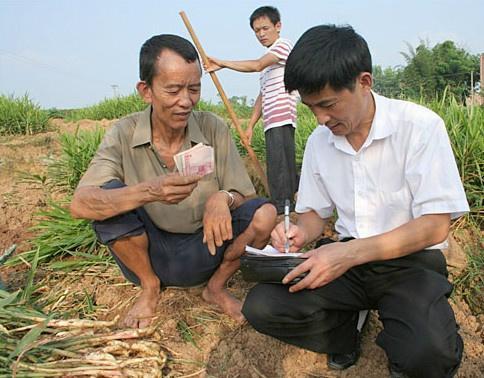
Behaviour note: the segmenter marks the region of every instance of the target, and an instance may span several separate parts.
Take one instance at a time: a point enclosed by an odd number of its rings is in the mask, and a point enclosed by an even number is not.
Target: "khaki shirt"
[[[221,189],[229,191],[236,191],[245,196],[251,196],[256,193],[236,148],[228,128],[222,119],[211,113],[194,111],[189,119],[186,135],[182,150],[187,150],[199,142],[213,147],[215,156],[215,170],[201,179],[196,188],[188,198],[175,205],[164,204],[160,202],[154,202],[143,205],[152,220],[159,228],[169,232],[178,233],[192,233],[202,227],[202,222],[204,206],[209,196]],[[100,186],[114,179],[118,179],[128,185],[134,185],[171,172],[161,159],[152,142],[151,127],[151,106],[144,111],[132,114],[118,121],[106,134],[100,146],[89,167],[80,181],[79,187],[92,185]]]

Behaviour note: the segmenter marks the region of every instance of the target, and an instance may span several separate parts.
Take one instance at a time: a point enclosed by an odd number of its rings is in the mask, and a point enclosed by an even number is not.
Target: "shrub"
[[[0,95],[0,135],[10,135],[17,134],[30,135],[47,130],[49,115],[44,111],[25,94],[23,97],[17,98],[10,96]]]

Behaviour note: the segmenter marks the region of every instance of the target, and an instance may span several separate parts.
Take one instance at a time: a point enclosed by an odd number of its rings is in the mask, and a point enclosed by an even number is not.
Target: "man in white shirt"
[[[310,29],[299,39],[287,61],[285,75],[286,89],[299,91],[302,101],[312,110],[321,126],[314,131],[306,145],[296,210],[299,214],[297,225],[291,225],[286,236],[283,224],[277,225],[271,235],[275,248],[283,250],[287,235],[291,245],[290,252],[297,251],[320,236],[327,220],[336,209],[338,217],[336,224],[340,242],[321,244],[303,255],[308,259],[283,278],[285,284],[304,273],[308,274],[294,285],[259,284],[249,292],[242,311],[247,320],[259,331],[301,347],[328,355],[329,368],[344,369],[357,362],[359,353],[357,323],[359,310],[377,309],[384,328],[376,342],[386,351],[392,377],[447,377],[455,374],[462,356],[463,345],[453,313],[447,299],[453,289],[447,278],[445,259],[440,250],[447,237],[451,220],[469,210],[444,124],[441,118],[430,110],[409,102],[388,99],[372,92],[371,56],[365,40],[350,27],[322,25]]]
[[[266,146],[266,164],[270,196],[279,214],[283,213],[286,199],[290,201],[292,210],[294,206],[294,199],[298,184],[295,154],[295,144],[296,110],[297,94],[287,92],[284,83],[284,71],[286,60],[293,46],[291,41],[280,37],[281,25],[280,12],[273,6],[264,6],[256,9],[250,16],[250,25],[260,43],[267,48],[267,52],[259,59],[236,61],[223,60],[210,57],[206,69],[210,72],[225,68],[241,72],[261,72],[260,79],[260,92],[255,102],[253,110],[245,133],[250,144],[252,138],[253,130],[259,119],[263,118],[264,131]]]

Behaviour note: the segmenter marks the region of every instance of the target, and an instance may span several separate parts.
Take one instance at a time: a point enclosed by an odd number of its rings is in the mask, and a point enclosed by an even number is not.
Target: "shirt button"
[[[360,160],[360,156],[358,155],[356,155],[355,158],[356,161],[359,161]]]

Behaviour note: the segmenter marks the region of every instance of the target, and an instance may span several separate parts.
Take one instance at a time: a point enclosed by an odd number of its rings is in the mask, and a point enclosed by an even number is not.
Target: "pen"
[[[284,224],[285,238],[285,242],[284,249],[285,253],[288,253],[290,248],[289,243],[288,233],[289,231],[290,220],[289,216],[290,202],[287,198],[285,201],[284,214]]]

